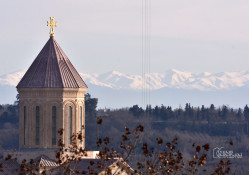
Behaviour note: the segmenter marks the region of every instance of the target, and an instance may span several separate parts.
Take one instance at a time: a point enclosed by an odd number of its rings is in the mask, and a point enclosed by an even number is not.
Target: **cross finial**
[[[50,37],[54,37],[54,26],[57,26],[57,22],[54,22],[54,17],[50,17],[50,23],[48,20],[47,25],[47,26],[51,26],[50,31]]]

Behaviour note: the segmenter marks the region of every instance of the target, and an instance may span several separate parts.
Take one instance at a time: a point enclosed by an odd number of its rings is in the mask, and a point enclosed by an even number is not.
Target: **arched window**
[[[39,145],[40,143],[40,107],[38,106],[36,106],[36,138],[35,136],[36,140],[35,138],[36,145]]]
[[[57,131],[56,126],[56,106],[53,106],[52,109],[52,145],[56,145],[56,129]]]
[[[23,139],[24,146],[26,143],[26,106],[24,106],[24,122],[23,120],[24,124],[24,131],[23,129],[24,133],[23,132],[24,135],[24,139],[23,137],[24,141]]]
[[[68,143],[71,144],[72,144],[72,138],[71,140],[72,134],[72,108],[70,105],[68,108]]]
[[[82,135],[82,123],[83,125],[82,120],[82,105],[80,108],[79,121],[79,130]],[[82,144],[82,141],[79,142]]]

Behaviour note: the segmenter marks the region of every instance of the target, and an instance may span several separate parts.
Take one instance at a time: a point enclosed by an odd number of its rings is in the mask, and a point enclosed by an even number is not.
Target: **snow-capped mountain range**
[[[146,88],[150,88],[150,104],[155,105],[159,105],[163,104],[175,107],[183,106],[187,103],[191,103],[195,106],[214,104],[220,106],[224,104],[234,107],[243,107],[244,105],[249,103],[249,71],[228,72],[214,73],[202,72],[204,73],[195,73],[177,70],[175,69],[171,69],[164,72],[145,74],[146,79],[140,74],[127,74],[116,71],[111,71],[103,74],[89,73],[80,73],[83,79],[89,87],[87,91],[94,97],[99,99],[98,107],[101,108],[107,107],[116,108],[131,106],[135,104],[142,104],[142,89]],[[0,76],[0,104],[13,103],[17,92],[15,87],[26,71],[18,71],[12,73]]]
[[[249,87],[249,71],[229,72],[214,73],[214,74],[207,72],[200,73],[196,73],[181,71],[175,69],[171,69],[161,73],[155,73],[145,74],[144,78],[140,74],[133,75],[129,74],[125,74],[118,71],[112,71],[105,73],[101,74],[91,73],[92,74],[84,73],[80,73],[84,81],[88,84],[115,89],[119,89],[140,90],[146,87],[152,90],[156,90],[167,87],[167,88],[186,89],[195,89],[203,91],[209,91],[227,89],[232,89],[242,87]],[[16,86],[19,81],[25,73],[23,70],[16,72],[0,76],[0,85]]]
[[[213,74],[208,72],[198,73],[193,73],[184,71],[180,71],[175,69],[171,69],[161,73],[155,73],[145,74],[145,78],[142,78],[142,75],[135,75],[125,74],[117,71],[113,71],[102,74],[91,74],[81,73],[81,75],[86,82],[92,84],[99,86],[103,86],[116,89],[128,89],[139,90],[145,87],[152,89],[150,90],[155,90],[167,87],[167,88],[188,89],[197,89],[203,91],[216,90],[225,89],[229,89],[239,87],[249,86],[249,71],[229,72],[225,72],[217,73]]]

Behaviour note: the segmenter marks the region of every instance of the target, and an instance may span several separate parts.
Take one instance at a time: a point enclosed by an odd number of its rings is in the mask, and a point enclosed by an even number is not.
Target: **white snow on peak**
[[[0,85],[16,86],[17,84],[23,76],[25,72],[23,71],[18,72],[20,71],[16,72],[8,74],[7,74],[0,76]]]

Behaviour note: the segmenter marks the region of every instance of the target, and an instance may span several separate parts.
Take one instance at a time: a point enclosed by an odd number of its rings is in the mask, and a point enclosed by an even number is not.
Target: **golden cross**
[[[51,26],[50,31],[50,37],[54,37],[54,26],[57,26],[57,22],[54,22],[54,17],[50,17],[50,23],[48,20],[47,25],[47,26]]]

